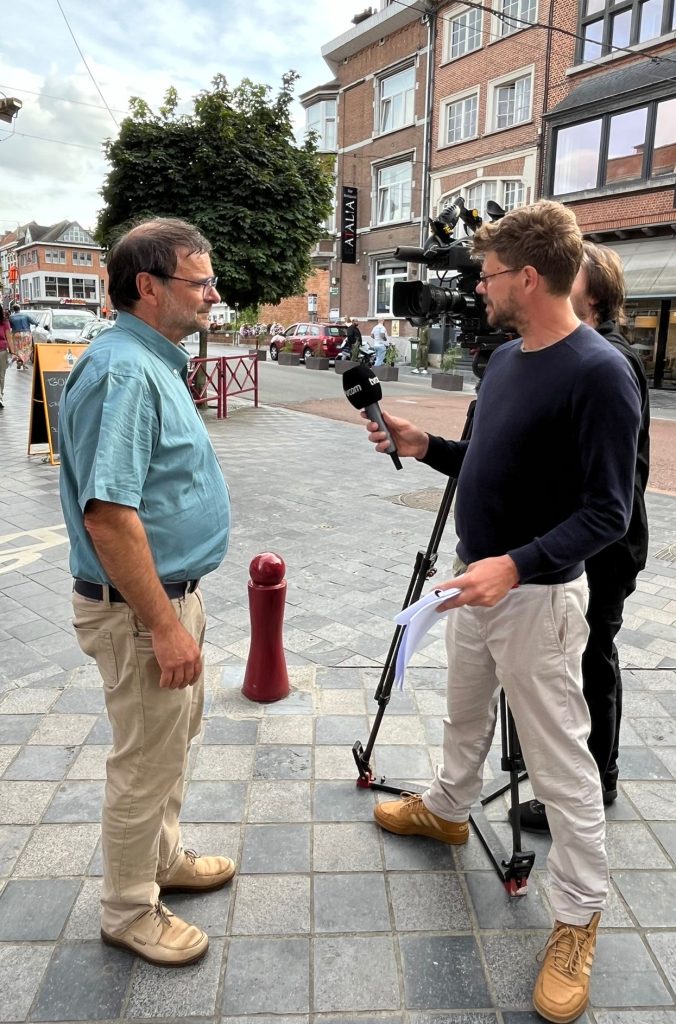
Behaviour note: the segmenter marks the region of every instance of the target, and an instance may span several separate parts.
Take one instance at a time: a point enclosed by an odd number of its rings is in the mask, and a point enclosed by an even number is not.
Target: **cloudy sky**
[[[118,131],[78,53],[77,42],[109,107],[118,123],[126,114],[130,95],[139,95],[155,107],[169,85],[174,85],[184,101],[208,86],[214,74],[221,71],[233,86],[245,77],[277,87],[284,72],[292,68],[300,73],[296,94],[331,79],[330,70],[320,56],[321,46],[351,28],[351,18],[370,4],[365,0],[118,0],[105,4],[82,0],[24,0],[3,5],[0,92],[20,98],[24,106],[14,123],[16,133],[0,121],[0,229],[9,230],[30,219],[46,225],[67,218],[93,228],[102,201],[98,193],[107,169],[100,144]],[[59,1],[75,37],[76,43],[59,8]],[[302,123],[302,109],[297,105],[298,124]]]

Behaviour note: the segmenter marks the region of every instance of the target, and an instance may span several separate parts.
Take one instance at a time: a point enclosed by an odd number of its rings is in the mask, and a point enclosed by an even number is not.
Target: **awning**
[[[645,238],[647,239],[613,243],[610,247],[622,258],[625,277],[626,295],[628,299],[651,298],[659,298],[672,299],[676,298],[676,238]]]

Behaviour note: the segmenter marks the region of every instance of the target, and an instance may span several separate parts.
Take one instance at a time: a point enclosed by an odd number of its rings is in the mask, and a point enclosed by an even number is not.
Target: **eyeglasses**
[[[488,274],[484,274],[482,271],[479,275],[479,281],[485,284],[491,279],[495,277],[510,273],[516,272],[520,272],[521,268],[510,268],[501,271]]]
[[[203,290],[203,298],[206,298],[208,292],[212,289],[216,289],[219,277],[215,276],[200,280],[188,279],[181,277],[161,273],[157,273],[150,271],[152,275],[164,280],[178,280],[189,284],[194,287],[201,287]]]

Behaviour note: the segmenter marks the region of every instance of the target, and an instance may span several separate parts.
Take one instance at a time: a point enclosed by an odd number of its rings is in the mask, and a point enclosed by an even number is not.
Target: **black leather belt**
[[[76,578],[73,587],[74,591],[80,595],[93,600],[104,600],[104,585]],[[189,581],[161,583],[163,588],[168,596],[173,599],[185,597],[186,593],[193,593],[197,588],[200,581],[199,579]],[[127,603],[121,593],[109,585],[108,590],[110,602],[119,603]]]

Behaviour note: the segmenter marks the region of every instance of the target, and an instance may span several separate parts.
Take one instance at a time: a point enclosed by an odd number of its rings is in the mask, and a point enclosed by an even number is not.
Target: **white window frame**
[[[407,265],[384,256],[380,259],[375,258],[373,262],[373,305],[372,316],[385,318],[393,315],[392,308],[393,284],[399,282],[404,282],[408,280],[408,274]],[[389,307],[385,309],[378,309],[378,285],[381,280],[390,282],[389,293]]]
[[[526,21],[523,10],[524,7],[533,8],[531,21],[526,24],[522,24],[518,21],[512,25],[494,12],[492,19],[492,40],[496,42],[508,37],[516,33],[527,29],[538,20],[538,0],[494,0],[493,5],[494,11],[507,16],[511,16]],[[506,12],[504,7],[512,7],[517,5],[517,10]]]
[[[472,88],[442,100],[440,111],[439,125],[442,126],[443,132],[442,139],[439,144],[439,148],[456,145],[479,137],[480,87],[476,86]],[[449,109],[453,106],[459,103],[463,103],[473,97],[476,97],[476,112],[474,130],[473,134],[467,135],[462,138],[454,140],[450,140],[448,136],[448,125]]]
[[[505,209],[505,185],[519,184],[521,188],[521,202],[517,205],[525,205],[526,197],[528,193],[528,184],[522,175],[515,175],[508,177],[490,175],[485,177],[475,178],[467,182],[461,187],[456,188],[442,196],[437,205],[437,215],[458,196],[463,196],[469,208],[468,194],[471,189],[483,186],[484,193],[489,185],[495,185],[494,195],[489,197],[494,199],[501,206]],[[463,238],[467,237],[462,223],[459,219],[453,233],[455,238]],[[483,200],[483,208],[479,208],[479,213],[482,217],[486,217],[485,205],[487,200]]]
[[[319,136],[319,147],[320,151],[332,152],[337,149],[337,101],[333,99],[321,99],[306,108],[306,131],[315,130]],[[310,122],[310,112],[315,110],[319,107],[319,116],[315,122]],[[332,125],[333,139],[328,139],[327,125]]]
[[[534,64],[524,68],[516,69],[508,74],[496,78],[489,81],[487,95],[485,129],[485,134],[501,131],[527,123],[532,120],[534,84]],[[497,94],[499,89],[504,88],[528,78],[530,79],[528,114],[525,118],[502,127],[497,127],[498,105]]]
[[[377,225],[386,224],[398,224],[411,220],[411,206],[413,195],[413,156],[408,156],[401,160],[397,160],[374,167],[374,175],[375,179],[373,192],[375,199],[375,205],[373,222]],[[380,217],[381,204],[385,203],[385,192],[391,189],[400,190],[400,200],[399,204],[401,215],[384,219]],[[394,182],[390,185],[381,184],[382,175],[387,172],[397,167],[406,167],[407,165],[409,169],[408,189],[406,181]],[[406,210],[408,198],[408,210]]]
[[[510,178],[501,180],[501,184],[502,200],[499,204],[508,212],[521,206],[525,205],[526,189],[526,185],[522,178]],[[508,187],[514,187],[518,195],[518,199],[514,204],[508,205],[506,198]]]
[[[384,135],[415,124],[416,65],[412,63],[382,76],[376,79],[377,95],[377,101],[375,105],[376,118],[375,135]],[[392,123],[387,127],[383,127],[384,120],[383,109],[385,102],[392,104],[393,99],[404,96],[403,105],[403,119],[399,120],[396,124]],[[387,98],[383,97],[383,87],[397,77],[412,73],[412,84],[408,89],[403,89]],[[410,105],[410,111],[406,111]]]
[[[483,47],[483,20],[484,12],[473,8],[458,6],[445,18],[444,54],[444,61],[449,62],[459,59],[467,54],[475,52]],[[473,17],[479,19],[478,40],[471,48],[467,48],[454,55],[452,51],[453,47],[453,24],[463,19],[468,20]],[[466,24],[465,30],[469,38],[469,29]]]
[[[58,242],[75,244],[82,243],[89,245],[95,244],[94,240],[91,235],[78,225],[72,225],[58,238]]]

